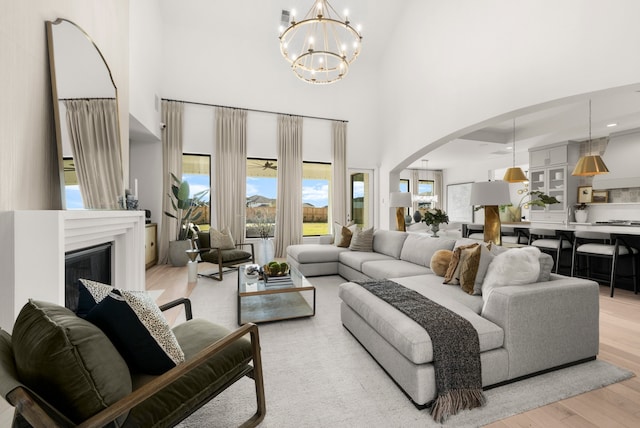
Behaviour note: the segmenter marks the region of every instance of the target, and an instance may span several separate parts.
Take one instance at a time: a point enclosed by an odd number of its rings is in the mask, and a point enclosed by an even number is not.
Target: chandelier
[[[593,155],[591,144],[592,140],[591,129],[591,98],[589,101],[589,139],[588,141],[589,145],[588,154],[584,156],[580,157],[572,173],[573,176],[591,176],[609,173],[609,171],[604,162],[599,154]]]
[[[329,84],[340,80],[347,74],[350,64],[358,57],[361,47],[362,36],[359,28],[354,28],[350,22],[346,10],[343,19],[326,0],[317,0],[301,21],[295,21],[295,12],[283,11],[282,16],[283,25],[280,30],[280,49],[283,56],[290,64],[292,69],[298,78],[311,84]],[[285,30],[284,25],[288,25]]]
[[[510,183],[525,182],[529,180],[524,173],[521,168],[515,166],[515,117],[513,120],[513,139],[512,152],[513,160],[512,167],[508,168],[504,176],[503,180]]]

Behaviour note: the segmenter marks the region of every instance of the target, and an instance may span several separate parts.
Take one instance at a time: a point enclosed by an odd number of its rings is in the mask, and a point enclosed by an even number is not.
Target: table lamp
[[[390,192],[390,206],[396,208],[396,213],[397,231],[406,231],[405,222],[404,209],[412,206],[412,202],[411,193],[407,192]]]
[[[501,245],[501,226],[498,205],[509,204],[510,200],[508,183],[504,181],[489,181],[487,182],[477,182],[472,184],[470,200],[470,204],[474,206],[479,205],[484,206],[484,242],[492,242],[497,245]]]

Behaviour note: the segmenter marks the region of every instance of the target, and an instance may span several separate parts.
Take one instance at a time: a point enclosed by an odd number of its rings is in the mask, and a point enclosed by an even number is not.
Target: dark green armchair
[[[100,427],[104,426],[133,427],[170,427],[175,425],[240,379],[246,376],[252,378],[255,384],[257,410],[242,426],[250,427],[258,425],[264,418],[266,411],[258,329],[256,325],[249,323],[233,332],[202,319],[191,319],[172,329],[186,357],[184,362],[160,375],[141,374],[131,371],[102,331],[67,308],[49,303],[30,300],[19,315],[12,336],[0,329],[0,392],[15,409],[13,427]],[[161,307],[162,310],[183,303],[190,319],[190,303],[186,298]],[[251,409],[252,403],[239,403]],[[40,350],[30,352],[29,346]]]
[[[197,231],[197,247],[199,250],[201,260],[218,265],[218,271],[210,274],[201,274],[201,276],[205,276],[222,282],[224,272],[235,269],[239,265],[250,262],[255,263],[254,247],[252,243],[248,243],[236,244],[236,247],[232,249],[221,249],[210,246],[211,241],[209,232]]]

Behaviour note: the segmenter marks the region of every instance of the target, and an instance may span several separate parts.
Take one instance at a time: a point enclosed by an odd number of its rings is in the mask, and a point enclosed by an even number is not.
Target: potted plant
[[[561,202],[554,197],[547,195],[543,192],[539,191],[524,192],[524,193],[517,206],[513,206],[513,204],[500,205],[501,221],[504,221],[503,218],[510,222],[517,222],[521,221],[522,215],[521,211],[523,207],[534,206],[538,206],[543,207],[547,205],[559,203]],[[504,218],[502,215],[504,212]]]
[[[430,226],[433,233],[433,237],[438,237],[439,226],[442,222],[448,224],[449,220],[448,215],[442,210],[438,208],[430,208],[432,209],[427,209],[423,218],[422,221],[426,223],[426,225]]]
[[[196,211],[196,208],[203,205],[203,199],[209,190],[204,190],[197,193],[190,197],[190,191],[189,182],[179,179],[171,172],[173,182],[169,196],[172,204],[173,212],[165,211],[164,214],[177,220],[177,231],[175,240],[169,242],[169,261],[174,266],[182,266],[186,265],[189,259],[185,251],[191,248],[191,236],[194,222],[198,220],[202,215],[202,211]]]
[[[575,221],[578,223],[586,223],[588,215],[587,206],[585,203],[582,203],[574,205],[574,209]]]

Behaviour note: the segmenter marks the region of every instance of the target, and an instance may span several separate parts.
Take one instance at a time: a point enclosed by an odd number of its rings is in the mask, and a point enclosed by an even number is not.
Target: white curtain
[[[302,118],[296,116],[278,115],[278,167],[275,240],[275,257],[285,257],[287,245],[298,244],[302,242],[302,165],[303,161],[302,150]]]
[[[121,148],[119,133],[117,106],[115,99],[76,99],[64,101],[66,108],[66,120],[69,131],[72,151],[79,185],[85,209],[119,209],[119,198],[124,196]]]
[[[164,211],[173,212],[170,195],[173,182],[171,175],[172,173],[181,180],[182,174],[183,121],[184,109],[184,105],[182,102],[162,100],[162,121],[166,126],[162,133],[163,167],[163,192],[162,196],[163,204],[163,208],[161,230],[159,242],[159,263],[164,264],[168,263],[168,258],[169,241],[175,240],[177,235],[177,220],[164,215]]]
[[[347,179],[346,146],[347,123],[340,121],[332,121],[332,179],[331,183],[332,187],[331,202],[332,206],[330,222],[331,226],[335,220],[343,225],[347,223],[347,203],[348,186]]]
[[[218,230],[228,227],[237,243],[244,243],[246,216],[246,163],[247,151],[246,136],[247,114],[246,110],[221,107],[217,107],[215,111],[216,136],[215,147],[215,176],[216,190],[215,195]]]

